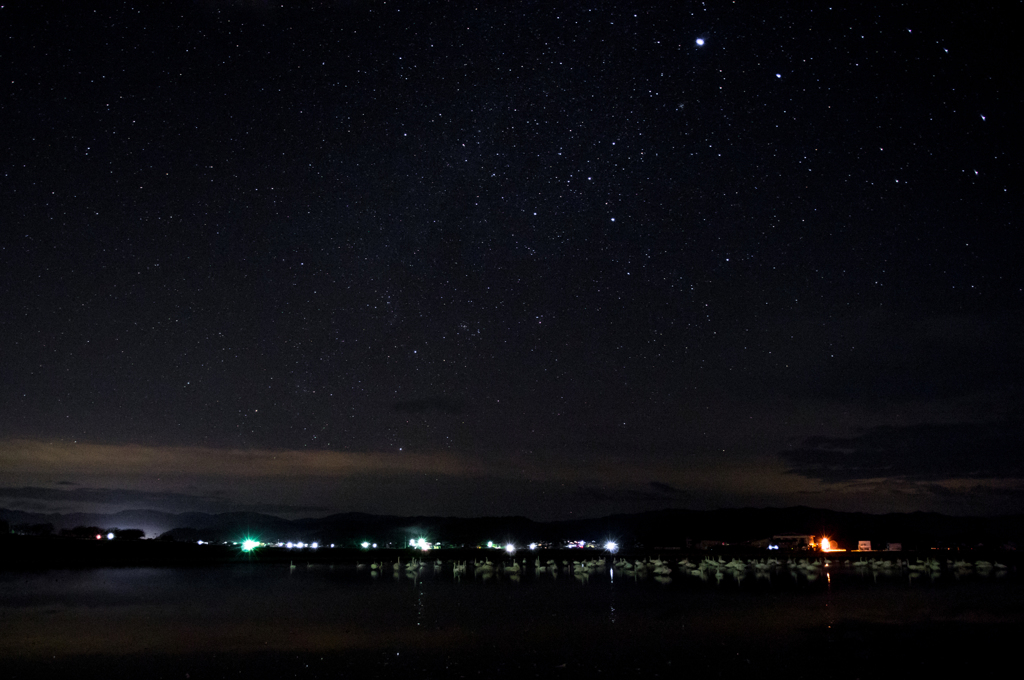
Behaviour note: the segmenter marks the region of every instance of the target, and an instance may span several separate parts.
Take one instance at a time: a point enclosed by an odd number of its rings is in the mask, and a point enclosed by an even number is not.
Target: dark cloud
[[[655,481],[650,482],[650,487],[663,494],[674,496],[680,496],[687,495],[685,491],[664,483]]]
[[[639,503],[662,502],[666,500],[665,495],[643,490],[633,489],[609,489],[593,487],[585,487],[580,490],[582,495],[587,498],[594,501],[620,503]]]
[[[331,511],[330,507],[322,505],[300,505],[276,503],[253,503],[251,504],[233,504],[229,506],[230,511],[237,512],[251,512],[271,514],[281,514],[310,513],[321,514]]]
[[[791,465],[790,473],[829,482],[882,478],[898,478],[912,480],[938,480],[954,478],[1017,477],[1024,475],[1024,423],[1015,420],[995,423],[918,424],[909,426],[880,426],[851,437],[810,437],[800,447],[781,452],[781,457]]]
[[[584,496],[597,501],[619,503],[664,503],[686,495],[684,491],[660,482],[652,481],[649,485],[652,490],[640,489],[614,489],[590,487],[580,489]]]
[[[191,510],[211,512],[246,511],[273,513],[324,512],[329,508],[318,506],[275,504],[242,504],[217,496],[162,492],[151,492],[128,489],[94,488],[63,489],[27,486],[0,488],[0,503],[15,504],[29,502],[38,508],[39,504],[66,505],[94,504],[167,510]]]
[[[207,497],[179,493],[151,492],[125,489],[91,488],[61,489],[29,486],[0,488],[0,498],[11,499],[26,499],[56,501],[71,501],[91,503],[154,502],[163,504],[212,500]]]
[[[431,411],[435,411],[448,414],[458,414],[463,412],[466,407],[464,400],[448,397],[435,397],[422,399],[401,401],[393,404],[394,411],[402,413],[408,413],[419,414]]]
[[[1024,488],[1006,487],[997,487],[986,485],[974,485],[967,487],[949,487],[939,484],[922,485],[925,490],[937,496],[958,499],[962,498],[973,499],[988,497],[1004,498],[1019,501],[1024,501]]]

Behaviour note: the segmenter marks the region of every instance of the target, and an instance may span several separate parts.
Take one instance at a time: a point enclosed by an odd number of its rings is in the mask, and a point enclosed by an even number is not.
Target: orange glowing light
[[[827,537],[823,537],[820,543],[821,549],[824,553],[830,551],[831,547],[831,541]]]

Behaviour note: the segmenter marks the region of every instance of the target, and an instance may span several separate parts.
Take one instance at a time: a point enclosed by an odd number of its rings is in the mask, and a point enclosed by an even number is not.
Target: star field
[[[205,2],[170,6],[39,7],[21,2],[2,7],[0,242],[0,439],[17,441],[377,456],[455,456],[419,481],[403,478],[403,494],[436,497],[436,511],[583,514],[672,505],[799,502],[848,507],[1004,511],[1020,504],[1021,277],[1012,239],[1021,218],[1021,102],[1012,10],[898,2],[870,8],[724,3],[487,3],[339,2],[300,8],[277,4]],[[927,456],[933,430],[977,433],[993,423],[1005,452],[972,467],[982,435]],[[325,508],[381,510],[340,482],[317,491]],[[460,485],[472,461],[474,479],[501,489],[481,505]],[[58,479],[25,473],[24,483],[55,484]],[[388,484],[375,467],[364,486]],[[887,455],[909,461],[885,472]]]

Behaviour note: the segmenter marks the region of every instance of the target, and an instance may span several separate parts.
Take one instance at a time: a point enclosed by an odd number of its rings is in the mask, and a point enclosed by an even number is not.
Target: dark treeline
[[[104,528],[97,526],[79,526],[61,529],[58,534],[53,523],[17,524],[7,528],[5,521],[0,527],[3,532],[26,536],[44,537],[58,535],[65,538],[90,539],[103,538],[117,540],[140,540],[145,538],[145,532],[140,529],[111,527],[113,528]]]

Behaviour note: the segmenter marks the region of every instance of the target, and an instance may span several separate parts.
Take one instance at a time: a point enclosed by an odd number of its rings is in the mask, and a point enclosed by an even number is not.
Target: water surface
[[[530,572],[518,577],[473,575],[455,579],[449,565],[436,571],[430,566],[411,575],[386,569],[376,575],[352,565],[263,565],[254,563],[188,569],[132,568],[0,573],[0,655],[6,677],[109,676],[111,672],[139,677],[226,677],[242,672],[259,677],[396,677],[410,673],[452,677],[504,676],[571,677],[603,673],[673,677],[699,668],[732,677],[767,665],[799,677],[815,675],[823,664],[842,677],[861,677],[865,664],[894,664],[907,670],[975,670],[1012,657],[1014,638],[1024,632],[1024,595],[1019,579],[942,574],[933,580],[838,569],[822,574],[775,572],[762,578],[698,579],[678,576],[661,582],[596,569],[584,579],[566,573]]]

